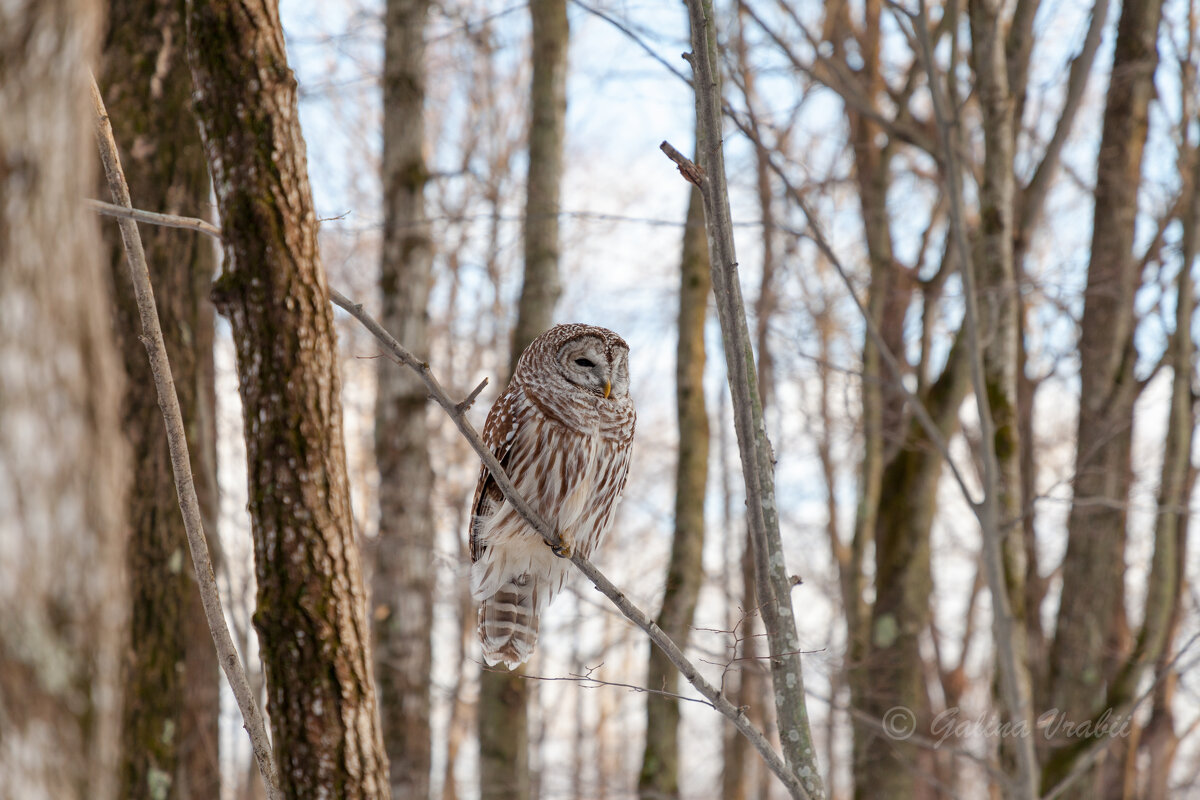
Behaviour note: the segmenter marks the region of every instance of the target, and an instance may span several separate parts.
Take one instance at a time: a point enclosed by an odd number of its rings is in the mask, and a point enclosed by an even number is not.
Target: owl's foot
[[[557,545],[552,545],[551,548],[552,552],[558,557],[567,559],[571,558],[572,552],[572,547],[570,541],[564,536],[560,535],[560,543]]]

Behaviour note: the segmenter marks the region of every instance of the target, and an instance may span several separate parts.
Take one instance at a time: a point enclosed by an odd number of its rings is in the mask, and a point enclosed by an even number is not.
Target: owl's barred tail
[[[537,581],[530,580],[528,575],[523,575],[519,578],[508,581],[493,595],[482,602],[478,614],[478,630],[485,662],[489,665],[503,663],[506,668],[513,669],[526,661],[533,652],[537,639],[539,622],[537,588]]]

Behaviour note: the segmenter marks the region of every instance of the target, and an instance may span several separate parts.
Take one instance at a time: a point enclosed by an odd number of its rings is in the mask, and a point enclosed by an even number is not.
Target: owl
[[[482,437],[521,495],[562,536],[562,550],[556,554],[507,502],[486,467],[482,469],[473,499],[469,533],[472,597],[479,603],[478,630],[485,662],[513,668],[528,660],[536,644],[540,615],[563,586],[571,567],[569,557],[574,552],[590,558],[607,532],[626,481],[636,416],[629,390],[628,346],[620,336],[606,329],[582,324],[564,324],[551,328],[529,344],[520,357],[510,383],[489,411]]]

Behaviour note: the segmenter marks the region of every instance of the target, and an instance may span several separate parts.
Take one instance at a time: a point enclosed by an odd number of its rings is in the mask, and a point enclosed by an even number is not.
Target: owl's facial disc
[[[568,382],[603,398],[620,397],[628,391],[627,352],[622,349],[615,350],[611,362],[606,352],[602,340],[594,336],[584,336],[565,343],[559,350],[558,359],[561,373]]]

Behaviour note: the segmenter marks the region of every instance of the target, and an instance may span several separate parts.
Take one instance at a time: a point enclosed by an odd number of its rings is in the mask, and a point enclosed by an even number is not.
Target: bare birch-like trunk
[[[0,783],[5,797],[114,798],[120,735],[120,661],[127,597],[122,577],[128,458],[120,427],[121,366],[112,331],[109,290],[96,223],[81,201],[95,190],[96,167],[87,87],[100,36],[100,6],[90,0],[20,0],[0,5],[0,229],[0,497]]]
[[[352,525],[341,416],[340,385],[329,293],[317,246],[317,223],[308,182],[305,147],[297,116],[295,80],[287,64],[277,5],[271,0],[218,0],[188,4],[188,49],[195,86],[195,106],[214,180],[225,245],[225,267],[212,292],[216,306],[230,319],[236,350],[249,470],[249,498],[258,592],[255,626],[258,631],[281,787],[286,797],[308,796],[334,788],[342,798],[387,798],[389,783],[372,675],[371,645],[359,551]]]
[[[415,374],[386,360],[379,360],[375,447],[380,477],[380,518],[372,585],[376,681],[390,769],[392,795],[398,798],[428,798],[431,766],[430,705],[434,577],[433,560],[435,530],[432,513],[433,474],[430,462],[425,386]],[[423,110],[425,96],[424,35],[430,0],[389,0],[385,14],[384,121],[382,172],[385,212],[380,282],[383,324],[421,358],[428,358],[428,301],[432,275],[432,245],[425,213],[424,190],[427,173],[422,151],[425,137]]]
[[[676,377],[676,400],[679,435],[673,536],[663,601],[656,623],[681,649],[686,649],[704,573],[702,560],[705,530],[704,517],[708,463],[709,426],[703,382],[706,357],[704,334],[711,283],[702,201],[697,187],[691,188],[682,248]],[[639,795],[645,798],[674,798],[679,796],[679,699],[651,692],[646,699],[647,728],[642,764],[638,781]],[[679,675],[662,650],[650,642],[646,684],[651,690],[678,691]]]
[[[122,796],[133,798],[211,798],[221,793],[218,755],[219,667],[190,560],[163,424],[143,343],[142,324],[118,227],[113,223],[104,227],[116,296],[116,320],[127,379],[123,407],[124,429],[132,451],[134,492],[128,498],[129,541],[127,562],[131,593],[130,646],[126,654],[121,776]],[[168,213],[205,217],[210,195],[208,168],[198,130],[189,123],[192,80],[186,60],[184,4],[165,0],[117,0],[111,1],[100,82],[116,139],[123,152],[131,195],[141,207]],[[141,231],[192,458],[192,471],[207,530],[214,531],[217,510],[215,404],[213,377],[213,308],[207,296],[216,265],[212,241],[188,231],[145,225]]]

